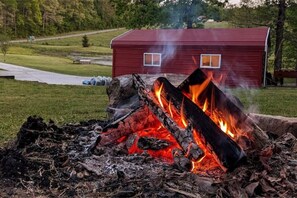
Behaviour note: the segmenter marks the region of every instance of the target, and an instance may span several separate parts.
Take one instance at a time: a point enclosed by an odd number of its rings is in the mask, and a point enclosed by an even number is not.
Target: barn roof
[[[221,28],[213,29],[166,29],[144,30],[131,30],[115,38],[111,42],[111,47],[117,46],[134,45],[169,45],[167,44],[176,45],[203,45],[208,46],[212,45],[221,46],[265,46],[265,42],[269,33],[269,27],[259,27],[257,28],[231,28],[225,29]]]

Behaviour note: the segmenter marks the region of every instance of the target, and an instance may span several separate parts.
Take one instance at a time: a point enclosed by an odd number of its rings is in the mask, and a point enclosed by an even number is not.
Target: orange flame
[[[163,88],[163,82],[157,91],[156,89],[156,93],[155,93],[157,97],[158,101],[162,108],[163,107],[164,109],[163,101],[162,103],[161,96],[161,92]]]

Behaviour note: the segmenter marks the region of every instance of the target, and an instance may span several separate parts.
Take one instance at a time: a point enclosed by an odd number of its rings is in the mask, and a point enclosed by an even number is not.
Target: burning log
[[[223,118],[225,115],[225,120],[229,120],[228,116],[233,116],[235,123],[235,127],[240,128],[249,133],[250,136],[252,136],[252,140],[255,145],[255,147],[260,149],[264,147],[269,141],[267,134],[247,115],[243,111],[237,104],[236,106],[236,101],[233,101],[222,92],[198,67],[185,81],[183,81],[178,87],[181,91],[187,94],[191,93],[190,92],[190,86],[196,85],[205,86],[199,95],[199,101],[208,101],[212,103],[208,108],[213,108],[209,111],[213,111],[214,108],[218,109],[222,114]]]
[[[139,148],[143,150],[160,150],[165,148],[169,146],[171,144],[167,141],[158,139],[150,137],[140,137],[138,140],[137,144],[138,148]]]
[[[155,120],[149,112],[148,108],[144,106],[140,106],[140,107],[132,111],[128,114],[113,122],[107,126],[103,129],[101,134],[98,137],[94,145],[91,149],[91,152],[97,146],[102,146],[111,144],[115,143],[121,139],[126,137],[130,134],[145,128],[152,122]]]
[[[200,159],[204,156],[204,152],[203,151],[195,142],[193,136],[192,128],[188,127],[184,129],[177,125],[175,121],[171,119],[169,115],[159,106],[158,107],[157,102],[152,95],[152,92],[148,90],[147,89],[145,84],[142,80],[139,75],[134,74],[133,76],[134,80],[134,84],[138,91],[138,93],[141,99],[146,103],[149,108],[160,121],[168,130],[175,138],[178,143],[189,158],[190,159],[195,160],[195,161]]]
[[[227,135],[196,105],[191,100],[184,96],[182,92],[171,84],[167,79],[160,77],[155,82],[153,86],[153,90],[158,90],[161,86],[163,87],[160,92],[162,99],[173,104],[173,105],[179,112],[183,111],[184,116],[186,120],[190,123],[197,132],[199,132],[204,141],[204,143],[215,155],[215,157],[218,162],[225,171],[234,169],[239,163],[245,159],[245,154],[243,150]]]

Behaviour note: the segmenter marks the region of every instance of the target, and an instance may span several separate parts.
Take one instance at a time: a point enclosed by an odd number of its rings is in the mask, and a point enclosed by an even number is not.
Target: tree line
[[[116,15],[114,7],[110,4],[109,0],[0,0],[0,30],[8,35],[12,38],[28,37],[30,35],[38,36],[39,35],[53,35],[59,33],[81,30],[92,29],[103,29],[116,27],[120,25]]]
[[[283,67],[297,67],[297,0],[241,0],[240,5],[232,5],[226,0],[122,0],[0,0],[0,30],[13,38],[26,37],[30,35],[48,35],[79,30],[94,29],[101,29],[117,27],[126,27],[130,29],[153,28],[203,28],[206,20],[211,18],[217,21],[227,21],[234,27],[245,27],[268,26],[271,28],[271,37],[272,49],[270,53],[274,59],[274,65],[275,69],[279,69]]]

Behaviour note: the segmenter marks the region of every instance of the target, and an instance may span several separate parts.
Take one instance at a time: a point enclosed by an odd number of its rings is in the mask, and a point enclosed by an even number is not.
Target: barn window
[[[144,53],[144,66],[161,66],[161,54],[159,53]]]
[[[221,55],[219,54],[201,54],[200,63],[200,67],[203,68],[220,68],[221,64]]]

